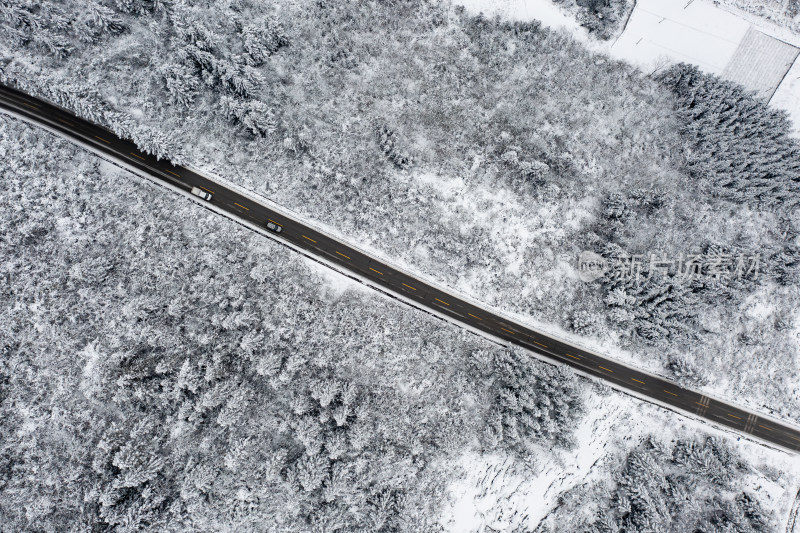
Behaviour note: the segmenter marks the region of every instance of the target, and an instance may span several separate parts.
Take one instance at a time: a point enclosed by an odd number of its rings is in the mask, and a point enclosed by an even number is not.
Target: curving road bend
[[[0,110],[34,124],[42,125],[115,161],[137,170],[144,176],[188,192],[195,188],[213,195],[209,203],[233,218],[254,224],[268,232],[275,238],[315,258],[320,258],[339,269],[350,272],[391,294],[401,295],[408,301],[509,344],[514,344],[533,352],[540,358],[569,366],[582,374],[604,380],[616,389],[660,404],[796,453],[800,450],[800,430],[772,419],[680,386],[674,383],[556,339],[521,325],[390,266],[336,239],[270,208],[248,196],[193,171],[143,153],[132,142],[118,137],[106,129],[77,117],[69,111],[6,86],[0,85]]]

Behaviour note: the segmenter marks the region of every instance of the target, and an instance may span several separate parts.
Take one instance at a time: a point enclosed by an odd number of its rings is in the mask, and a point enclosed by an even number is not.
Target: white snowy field
[[[641,66],[646,71],[651,71],[666,61],[692,63],[713,74],[721,74],[750,25],[748,22],[709,3],[701,1],[687,2],[671,0],[638,0],[625,30],[616,42],[611,46],[610,51],[614,56]]]

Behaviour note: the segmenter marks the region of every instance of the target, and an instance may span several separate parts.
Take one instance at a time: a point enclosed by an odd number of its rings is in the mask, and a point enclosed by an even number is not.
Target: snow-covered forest
[[[523,454],[533,442],[569,446],[572,423],[579,418],[586,387],[568,373],[499,347],[350,283],[329,285],[316,267],[281,247],[187,201],[116,170],[51,135],[4,118],[0,122],[0,149],[4,193],[0,199],[2,222],[2,405],[0,416],[0,521],[3,531],[73,531],[119,526],[125,530],[246,531],[332,531],[429,530],[449,465],[441,459],[479,440],[488,448]]]
[[[613,481],[606,481],[598,495],[589,492],[583,487],[562,495],[562,505],[537,529],[537,533],[547,533],[561,531],[585,531],[593,533],[615,533],[624,531],[681,532],[720,532],[783,531],[783,527],[774,522],[774,517],[750,494],[741,491],[741,478],[752,472],[752,468],[732,454],[725,444],[711,438],[704,441],[700,439],[677,440],[669,443],[656,439],[645,439],[622,459],[619,465],[620,471]],[[586,530],[580,518],[588,501],[605,509]],[[777,472],[768,470],[767,476],[778,476]]]
[[[767,20],[781,26],[786,27],[796,32],[800,32],[800,0],[720,0],[724,5],[735,8]]]
[[[593,35],[602,40],[607,40],[617,35],[622,29],[635,4],[635,0],[553,0],[555,4],[572,13],[576,20]]]
[[[4,81],[51,99],[135,139],[145,149],[194,164],[257,191],[396,262],[529,321],[665,375],[685,379],[715,393],[795,421],[800,417],[797,305],[797,222],[793,207],[798,191],[797,142],[787,137],[786,119],[731,85],[680,66],[651,76],[587,50],[566,35],[536,24],[473,17],[446,2],[260,2],[240,0],[200,3],[134,0],[53,0],[37,3],[3,0],[0,72]],[[724,256],[760,256],[759,277],[710,283],[655,276],[637,287],[607,278],[588,285],[575,276],[577,256],[586,249],[617,257],[652,254],[673,258],[695,256],[706,271]]]
[[[468,485],[499,501],[476,521],[487,525],[520,524],[518,531],[536,529],[529,501],[505,500],[505,489],[483,491],[492,461],[500,461],[535,488],[555,469],[562,479],[575,457],[591,461],[562,486],[555,482],[535,506],[549,513],[537,531],[630,531],[672,531],[687,523],[707,531],[780,531],[800,475],[785,454],[738,442],[719,431],[707,436],[699,423],[684,421],[634,399],[623,405],[609,389],[504,348],[369,290],[176,195],[111,166],[49,133],[0,115],[0,170],[4,194],[0,196],[0,322],[0,525],[3,531],[336,531],[459,531],[450,513]]]

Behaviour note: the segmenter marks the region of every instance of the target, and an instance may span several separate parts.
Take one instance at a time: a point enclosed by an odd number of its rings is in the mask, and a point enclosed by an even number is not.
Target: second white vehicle
[[[191,192],[193,194],[206,201],[210,201],[212,198],[212,194],[205,191],[197,187],[192,187]]]

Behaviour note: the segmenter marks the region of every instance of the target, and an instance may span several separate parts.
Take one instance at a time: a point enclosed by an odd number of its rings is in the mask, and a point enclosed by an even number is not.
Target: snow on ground
[[[629,420],[624,410],[630,409],[630,400],[620,395],[601,396],[593,394],[587,396],[588,412],[576,432],[577,445],[575,450],[554,456],[545,448],[526,466],[510,456],[496,453],[484,454],[469,452],[461,458],[460,468],[467,474],[450,485],[448,504],[439,522],[449,533],[465,533],[475,531],[513,531],[535,528],[555,504],[559,494],[583,482],[609,449],[609,444],[620,421]]]
[[[684,417],[677,417],[669,411],[619,394],[592,394],[587,396],[587,414],[576,431],[577,444],[575,450],[554,455],[543,448],[528,465],[504,454],[469,452],[463,456],[459,465],[464,474],[449,485],[447,504],[440,518],[441,526],[450,533],[533,530],[558,504],[559,496],[576,487],[583,486],[588,492],[594,484],[606,481],[616,472],[619,459],[650,435],[666,442],[690,438],[702,438],[703,434],[732,436],[729,432],[715,429],[707,424]],[[736,451],[748,459],[753,468],[745,482],[748,489],[775,512],[780,523],[786,523],[795,494],[786,487],[796,487],[800,481],[800,464],[793,455],[766,447],[743,438],[737,441],[726,440]],[[581,512],[592,518],[598,510],[588,505]]]
[[[776,514],[779,524],[786,524],[796,495],[796,488],[800,482],[800,463],[795,455],[779,452],[749,441],[741,440],[736,443],[737,451],[743,456],[747,457],[748,461],[754,468],[746,478],[745,484],[750,492],[756,495],[759,501],[763,502],[766,508],[770,506]],[[772,473],[771,478],[758,473]]]
[[[751,24],[733,14],[722,10],[710,3],[695,1],[686,6],[686,2],[677,2],[673,0],[638,0],[624,32],[609,50],[617,58],[632,62],[642,67],[645,71],[650,72],[666,60],[693,63],[710,73],[721,74]]]
[[[305,258],[306,265],[319,276],[321,284],[325,289],[329,297],[337,298],[348,291],[357,290],[374,294],[374,291],[368,288],[364,285],[341,273],[327,266],[324,266],[318,262],[308,258]]]
[[[468,12],[474,14],[483,13],[487,16],[501,15],[504,19],[525,21],[533,19],[539,20],[545,25],[555,28],[566,28],[582,41],[588,41],[588,32],[572,17],[560,9],[548,0],[454,0],[455,4],[464,6]]]
[[[800,137],[800,58],[798,58],[787,74],[770,101],[771,105],[777,108],[786,110],[789,114],[794,126],[794,133],[796,137]]]

